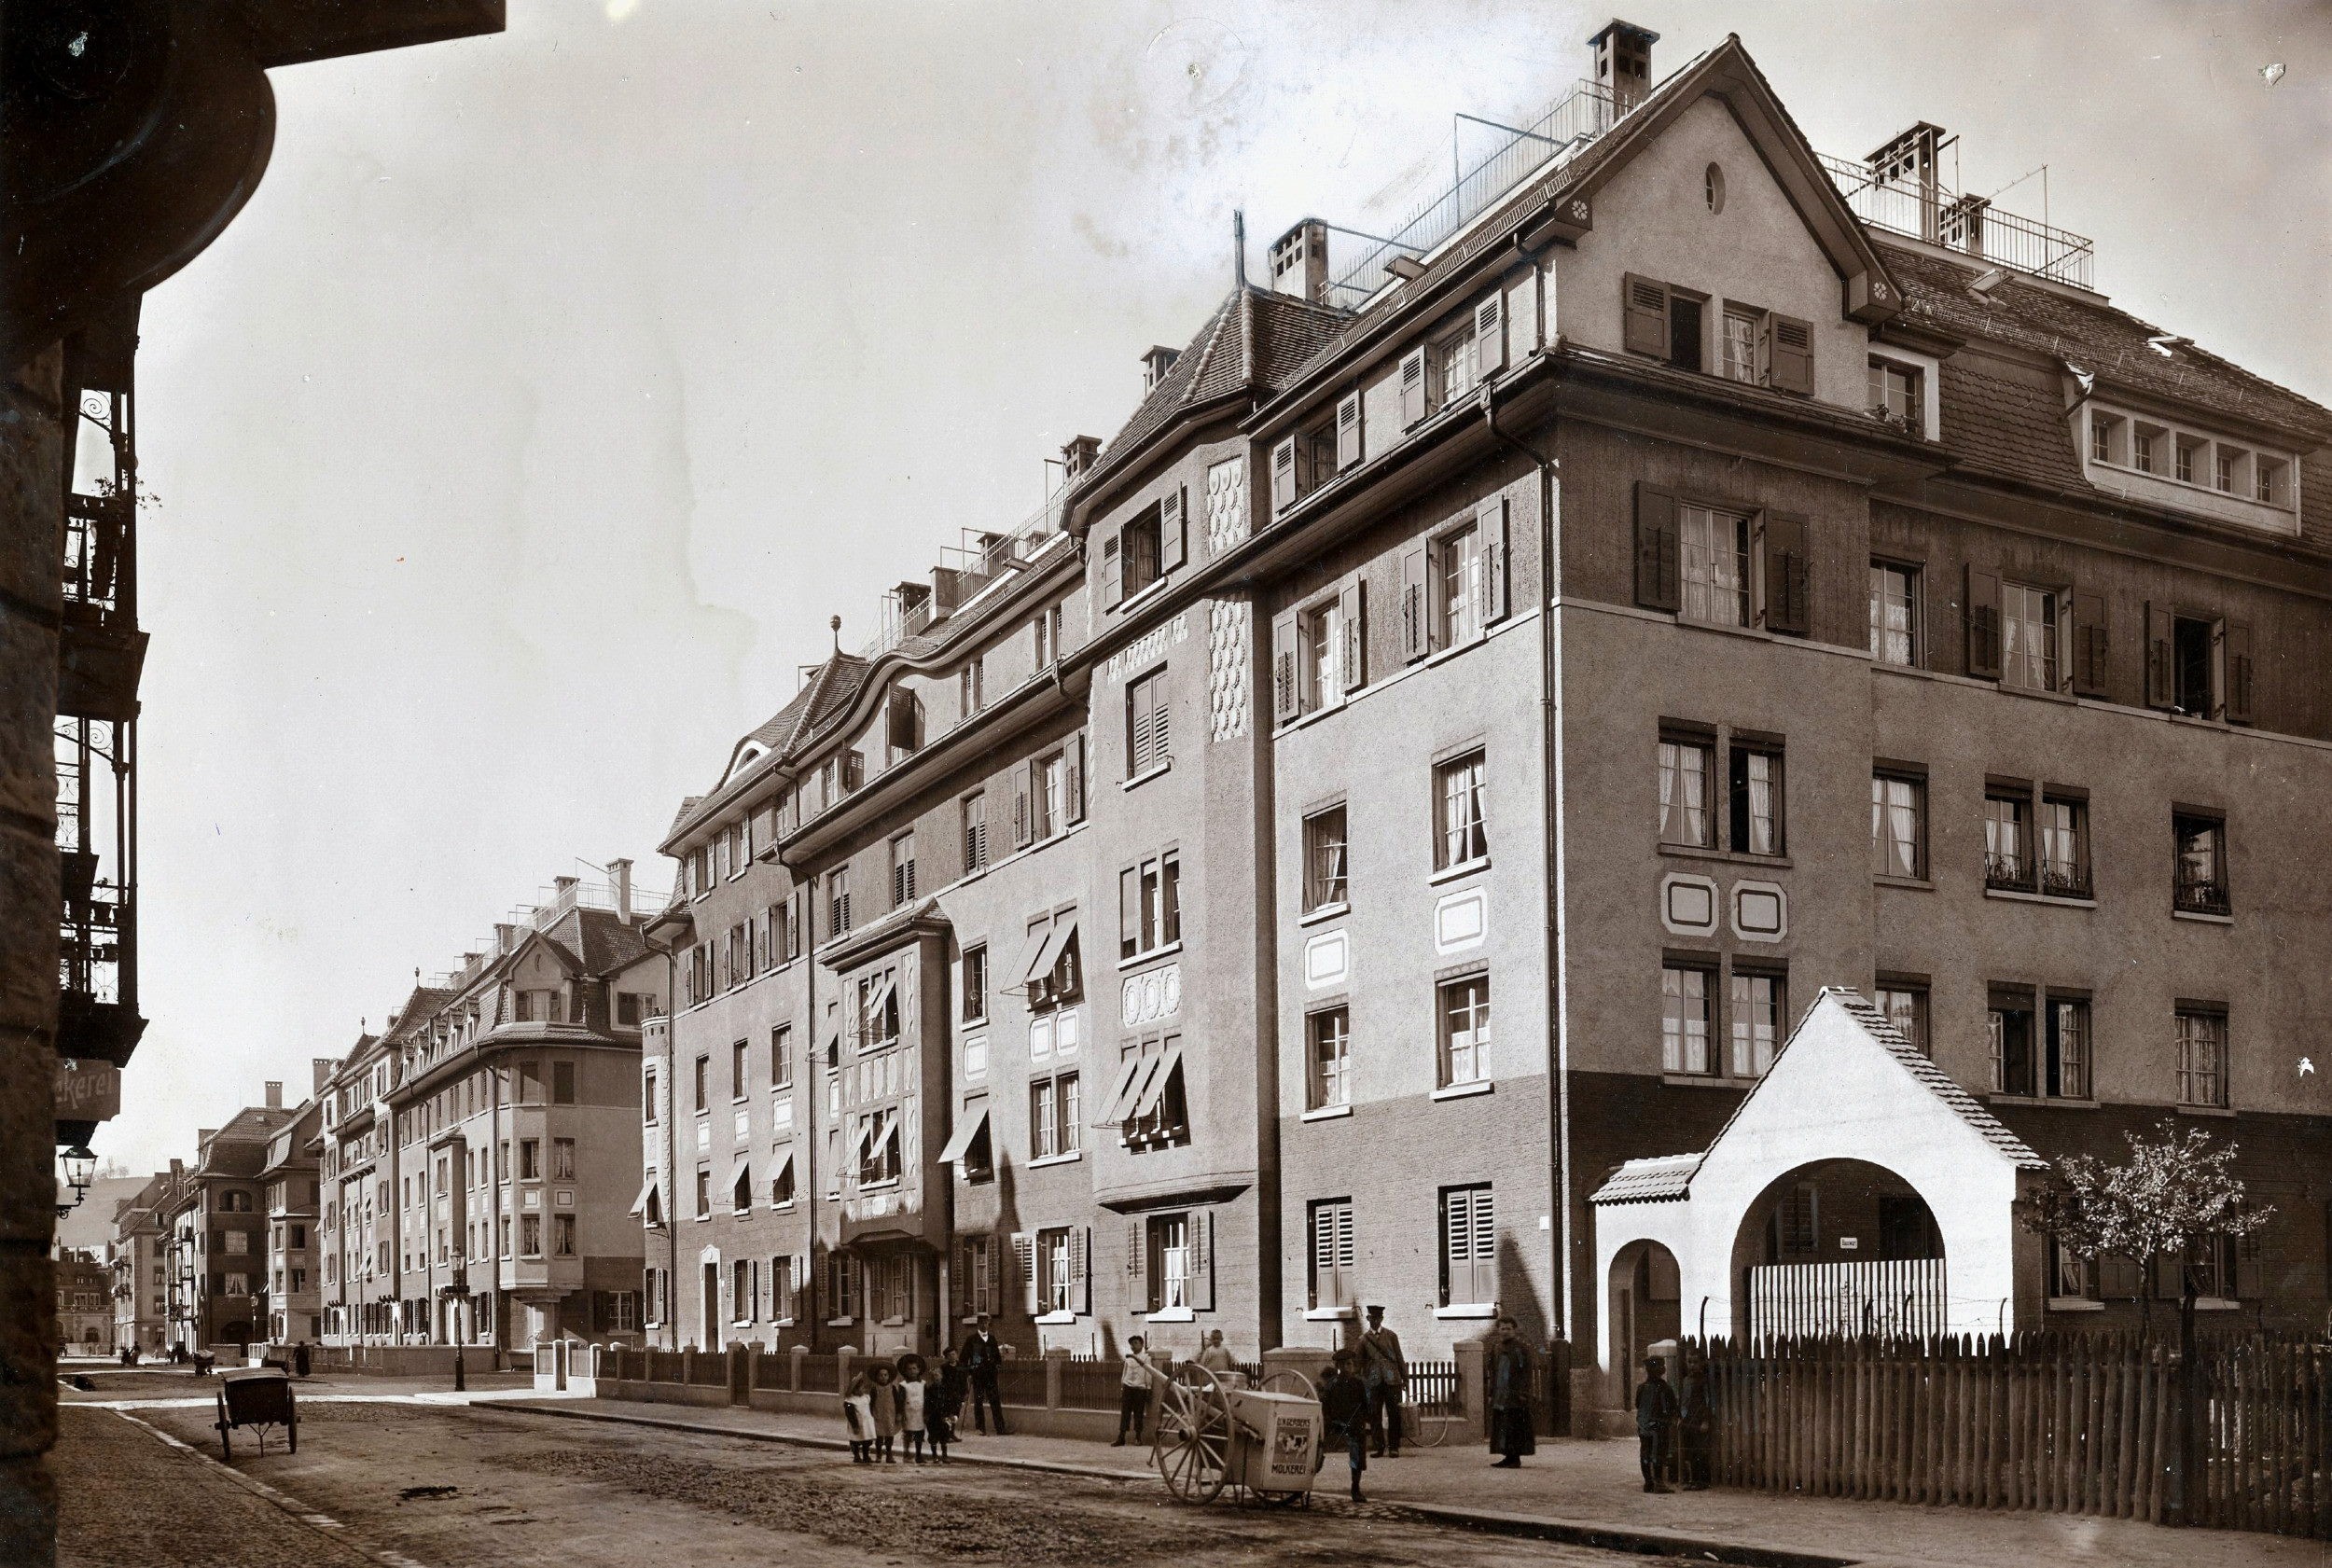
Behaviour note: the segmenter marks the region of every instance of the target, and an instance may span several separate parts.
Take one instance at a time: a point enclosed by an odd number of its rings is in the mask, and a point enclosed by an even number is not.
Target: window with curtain
[[[1779,747],[1735,742],[1729,750],[1731,838],[1730,848],[1737,852],[1777,856],[1784,851],[1784,759]]]
[[[1872,837],[1876,875],[1922,880],[1926,876],[1924,850],[1924,781],[1910,777],[1875,772],[1871,781]]]
[[[2012,889],[2026,886],[2034,877],[2030,826],[2032,801],[2024,795],[2004,791],[1988,793],[1984,804],[1987,884]]]
[[[1702,968],[1671,964],[1662,969],[1662,1071],[1670,1074],[1708,1075],[1715,1069],[1710,1051],[1711,1025],[1710,973]]]
[[[1687,504],[1678,506],[1683,617],[1688,619],[1719,625],[1748,626],[1751,620],[1749,550],[1750,519],[1746,516]]]
[[[1350,1009],[1341,1006],[1312,1013],[1307,1020],[1309,1070],[1307,1109],[1322,1109],[1350,1103]]]
[[[1731,977],[1729,1016],[1731,1037],[1731,1074],[1741,1077],[1760,1076],[1769,1069],[1783,1036],[1784,1015],[1784,982],[1778,976],[1737,973]]]
[[[2038,832],[2040,891],[2061,896],[2085,898],[2090,896],[2091,883],[2089,857],[2088,804],[2084,799],[2045,797],[2040,807]]]
[[[2176,1013],[2177,1082],[2179,1103],[2208,1107],[2225,1107],[2228,1103],[2228,1032],[2226,1015],[2182,1009]]]
[[[1446,983],[1439,988],[1440,1035],[1439,1087],[1447,1088],[1487,1080],[1487,1051],[1491,1035],[1490,994],[1488,975],[1478,975]]]
[[[2006,683],[2037,690],[2056,690],[2058,684],[2058,645],[2059,596],[2048,590],[2009,582],[2001,587],[2003,678]]]
[[[1347,837],[1345,806],[1338,805],[1306,818],[1303,825],[1305,860],[1302,908],[1305,913],[1347,903]]]
[[[1869,625],[1871,656],[1879,662],[1906,667],[1917,665],[1916,613],[1918,575],[1915,568],[1876,561],[1870,566]]]
[[[1484,790],[1484,753],[1475,752],[1437,766],[1435,772],[1437,826],[1435,869],[1438,870],[1481,859],[1487,855]]]
[[[1707,742],[1688,740],[1664,740],[1659,743],[1659,788],[1661,843],[1703,848],[1714,847],[1714,820],[1708,805],[1712,748]]]

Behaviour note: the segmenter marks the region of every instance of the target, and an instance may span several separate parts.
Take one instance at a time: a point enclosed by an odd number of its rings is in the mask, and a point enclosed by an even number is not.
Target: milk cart
[[[264,1454],[265,1429],[271,1424],[285,1428],[289,1451],[297,1452],[297,1414],[290,1381],[282,1370],[265,1369],[226,1375],[217,1392],[218,1429],[224,1459],[231,1460],[230,1430],[237,1427],[257,1427],[260,1452]]]
[[[1153,1460],[1171,1492],[1184,1503],[1212,1503],[1228,1485],[1237,1496],[1281,1507],[1307,1501],[1319,1465],[1322,1417],[1315,1389],[1300,1373],[1281,1370],[1265,1379],[1260,1387],[1248,1387],[1240,1373],[1218,1375],[1195,1363],[1183,1363],[1159,1385]]]

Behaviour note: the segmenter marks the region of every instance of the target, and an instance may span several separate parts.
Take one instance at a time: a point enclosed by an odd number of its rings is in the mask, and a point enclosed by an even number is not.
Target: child
[[[966,1382],[953,1347],[943,1349],[941,1363],[936,1381],[927,1383],[925,1395],[926,1433],[932,1451],[938,1463],[950,1463],[949,1447],[953,1436],[952,1422],[960,1411]]]
[[[870,1463],[875,1432],[872,1409],[872,1389],[867,1375],[862,1373],[853,1377],[843,1398],[843,1413],[852,1458],[854,1464]]]
[[[930,1396],[924,1362],[920,1355],[909,1353],[902,1355],[898,1362],[901,1430],[909,1462],[919,1465],[925,1463],[923,1445],[928,1419],[927,1401]]]
[[[873,1463],[895,1464],[894,1441],[899,1427],[902,1400],[895,1368],[888,1364],[877,1363],[868,1373],[871,1408],[873,1441]]]

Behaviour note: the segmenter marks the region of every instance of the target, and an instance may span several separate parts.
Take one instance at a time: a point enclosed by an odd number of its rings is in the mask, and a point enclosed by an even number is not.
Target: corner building
[[[1381,1300],[1415,1355],[1442,1355],[1500,1309],[1575,1345],[1578,1405],[1617,1402],[1624,1366],[1667,1335],[1779,1329],[1779,1299],[1818,1299],[1799,1328],[2118,1325],[2193,1281],[2208,1310],[2313,1322],[2326,1302],[2326,1077],[2294,1071],[2325,1002],[2326,897],[2304,818],[2332,782],[2332,686],[2316,653],[2332,629],[2331,412],[2119,310],[2092,286],[2088,242],[1945,189],[1923,122],[1856,162],[1815,153],[1736,38],[1652,86],[1652,35],[1617,22],[1516,157],[1470,178],[1390,244],[1306,219],[1271,247],[1270,290],[1242,282],[1185,350],[1149,350],[1143,404],[1112,441],[1071,443],[1066,487],[1037,519],[900,588],[875,646],[830,660],[674,827],[684,894],[665,917],[703,984],[676,1012],[661,1061],[669,1154],[645,1172],[675,1259],[666,1337],[933,1348],[986,1310],[1014,1344],[1105,1351],[1137,1331],[1181,1350],[1215,1326],[1240,1350],[1330,1341]],[[1691,1202],[1693,1171],[1826,988],[1842,1031],[1875,1030],[1887,1093],[1933,1098],[2021,1173],[2169,1118],[2228,1135],[2274,1222],[2256,1241],[2206,1244],[2152,1277],[1993,1226],[1998,1256],[1946,1257],[1935,1194],[1825,1138],[1811,1102],[1797,1159],[1722,1225],[1728,1295],[1679,1297],[1712,1265],[1632,1236],[1627,1205]],[[736,1186],[749,1162],[786,1196]]]

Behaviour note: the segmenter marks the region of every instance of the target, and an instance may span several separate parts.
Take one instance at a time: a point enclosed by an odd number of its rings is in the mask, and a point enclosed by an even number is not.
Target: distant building
[[[131,1197],[118,1201],[106,1256],[113,1277],[116,1348],[134,1345],[142,1353],[164,1352],[168,1345],[170,1276],[165,1233],[159,1218],[174,1183],[174,1177],[167,1171],[149,1177]]]
[[[271,1137],[261,1176],[268,1217],[268,1339],[278,1345],[322,1340],[324,1326],[319,1272],[321,1100],[312,1098],[302,1104],[295,1117]],[[316,1059],[312,1065],[313,1083],[319,1091],[339,1064],[332,1059]]]
[[[271,1138],[298,1115],[284,1107],[281,1083],[268,1082],[264,1105],[242,1109],[221,1129],[201,1131],[194,1163],[172,1162],[174,1178],[154,1215],[161,1230],[167,1273],[167,1343],[195,1350],[219,1345],[244,1346],[266,1338],[268,1324],[268,1238],[261,1181]]]
[[[632,907],[629,862],[616,861],[605,889],[561,877],[550,903],[496,929],[493,951],[467,954],[453,974],[414,991],[379,1035],[363,1036],[323,1086],[321,1121],[323,1338],[329,1343],[533,1345],[558,1338],[637,1339],[640,1320],[641,1230],[626,1210],[637,1185],[641,1125],[637,1085],[642,1029],[665,1007],[667,959],[648,947]]]
[[[93,1356],[113,1354],[116,1347],[112,1270],[94,1254],[76,1249],[64,1252],[54,1262],[59,1337],[64,1353]]]

